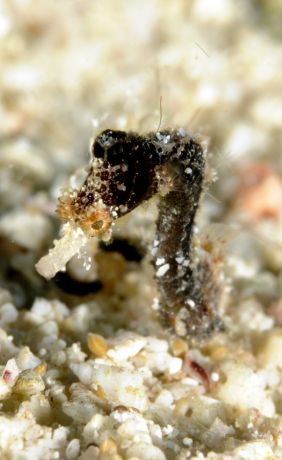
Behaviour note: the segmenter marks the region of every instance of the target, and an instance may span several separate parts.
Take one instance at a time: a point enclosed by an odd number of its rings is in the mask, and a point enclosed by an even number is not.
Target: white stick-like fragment
[[[165,264],[159,267],[157,271],[156,272],[156,277],[160,277],[164,276],[167,271],[169,270],[170,266],[168,263]]]
[[[81,229],[72,227],[70,224],[66,224],[63,228],[63,236],[58,240],[54,240],[54,248],[50,249],[47,255],[43,256],[38,262],[35,267],[39,274],[47,279],[50,279],[55,276],[58,271],[64,270],[67,263],[74,255],[78,253],[80,249],[84,246],[88,239],[87,237]]]

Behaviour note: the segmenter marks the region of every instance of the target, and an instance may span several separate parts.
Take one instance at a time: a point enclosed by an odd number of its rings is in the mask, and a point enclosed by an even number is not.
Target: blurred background
[[[0,408],[6,415],[0,415],[0,449],[4,446],[4,458],[120,459],[125,458],[167,459],[208,458],[282,458],[281,423],[282,405],[282,160],[281,147],[282,93],[281,0],[0,0]],[[72,175],[89,163],[89,144],[97,133],[107,127],[142,132],[155,131],[159,128],[183,127],[208,147],[208,165],[205,192],[197,219],[201,237],[205,234],[215,267],[223,265],[226,277],[219,277],[225,300],[223,319],[227,331],[194,348],[184,340],[175,340],[158,324],[156,311],[160,306],[148,253],[149,240],[154,236],[155,213],[153,203],[130,212],[124,227],[117,221],[112,242],[108,247],[91,239],[83,256],[73,258],[64,271],[48,282],[36,273],[34,265],[53,245],[60,232],[60,223],[56,213],[57,200],[62,188],[68,186]],[[206,452],[238,449],[232,454],[211,456]],[[114,372],[103,371],[103,360]],[[137,397],[136,413],[130,402]],[[111,455],[105,456],[107,442]],[[99,418],[89,422],[94,413]]]
[[[266,232],[269,238],[275,237],[280,243],[282,188],[280,175],[282,170],[281,139],[282,100],[281,0],[130,0],[103,0],[63,0],[57,1],[35,0],[0,0],[0,39],[1,47],[0,70],[0,201],[1,209],[0,228],[2,255],[3,284],[16,292],[20,287],[12,282],[14,273],[25,272],[25,284],[28,273],[41,293],[43,280],[34,282],[33,273],[34,262],[47,250],[58,231],[58,222],[55,216],[56,201],[61,188],[68,184],[70,174],[88,163],[89,143],[95,134],[106,127],[118,128],[143,132],[156,130],[160,122],[163,128],[184,127],[208,144],[210,163],[213,168],[206,198],[208,219],[218,221],[236,221],[240,214],[245,214],[251,227],[262,218],[267,219]],[[18,296],[20,304],[26,304],[27,289],[23,288]]]

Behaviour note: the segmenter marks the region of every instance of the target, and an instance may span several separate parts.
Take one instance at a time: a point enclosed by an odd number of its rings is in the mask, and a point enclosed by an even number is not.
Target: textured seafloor
[[[282,458],[282,243],[281,67],[282,62],[280,18],[282,13],[281,0],[182,0],[86,1],[0,0],[0,202],[1,206],[0,227],[1,262],[0,271],[0,460],[54,459],[169,460],[267,460]],[[181,126],[197,134],[210,146],[210,177],[198,221],[200,232],[204,227],[224,261],[226,274],[225,331],[209,341],[197,345],[172,337],[161,328],[155,316],[157,293],[149,260],[145,255],[154,230],[155,209],[153,202],[135,212],[114,230],[115,246],[97,249],[97,243],[90,242],[86,251],[89,270],[85,270],[85,257],[75,257],[67,267],[67,272],[48,282],[35,273],[34,265],[47,251],[59,233],[59,222],[54,212],[60,188],[68,186],[70,175],[87,164],[89,140],[102,129],[110,127],[144,132],[157,129],[160,117],[160,96],[162,100],[162,126],[172,128]]]

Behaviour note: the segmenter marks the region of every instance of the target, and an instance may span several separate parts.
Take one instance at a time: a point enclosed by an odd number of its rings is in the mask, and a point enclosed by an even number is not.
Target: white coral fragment
[[[62,239],[54,241],[55,246],[49,251],[47,255],[43,256],[35,266],[38,273],[47,279],[50,279],[55,276],[57,272],[65,270],[65,267],[68,261],[76,254],[77,254],[86,243],[88,239],[84,232],[79,228],[73,228],[70,224],[66,224],[63,229],[63,234]]]

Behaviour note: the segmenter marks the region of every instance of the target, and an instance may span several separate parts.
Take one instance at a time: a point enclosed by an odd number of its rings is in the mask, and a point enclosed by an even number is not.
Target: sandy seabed
[[[0,242],[1,248],[0,285],[0,460],[50,459],[83,460],[185,460],[269,460],[282,458],[282,166],[281,143],[282,95],[281,0],[174,0],[93,1],[1,0],[0,5],[0,98]],[[224,262],[226,292],[223,313],[226,331],[198,344],[171,336],[157,321],[158,294],[148,254],[156,215],[155,202],[136,210],[122,223],[115,226],[113,247],[97,247],[97,242],[89,241],[84,255],[73,257],[66,270],[48,282],[36,273],[34,265],[49,249],[59,234],[60,223],[54,211],[61,188],[69,186],[71,175],[88,164],[90,140],[104,128],[113,128],[145,132],[158,130],[160,119],[163,128],[183,127],[201,138],[209,150],[209,178],[198,219],[198,228],[209,233]]]

